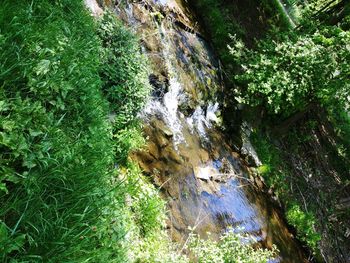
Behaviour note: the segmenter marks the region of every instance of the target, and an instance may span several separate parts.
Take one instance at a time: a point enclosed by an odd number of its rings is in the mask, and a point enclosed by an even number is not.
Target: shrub
[[[251,50],[241,47],[239,53],[236,46],[231,47],[231,51],[234,55],[238,53],[243,54],[237,61],[242,65],[243,73],[236,76],[236,80],[243,86],[236,97],[239,102],[255,106],[261,105],[273,114],[281,114],[285,117],[306,109],[309,104],[316,103],[325,105],[341,103],[343,108],[349,108],[349,84],[346,76],[349,69],[348,60],[350,53],[345,44],[350,40],[350,33],[335,27],[324,27],[323,29],[312,34],[296,35],[298,34],[280,35],[278,40],[269,39],[259,42],[257,50]]]
[[[258,168],[258,172],[263,176],[268,186],[274,188],[277,195],[284,204],[286,209],[287,222],[296,228],[298,237],[303,241],[306,242],[313,252],[318,252],[318,242],[320,239],[320,234],[315,230],[316,220],[314,214],[311,212],[305,212],[296,204],[300,203],[293,192],[289,187],[289,179],[291,176],[292,172],[286,163],[283,158],[283,153],[261,133],[256,132],[252,134],[252,141],[257,151],[259,157],[264,164]],[[298,180],[298,184],[302,187],[302,182]]]
[[[287,218],[288,222],[297,228],[300,233],[299,237],[304,241],[315,251],[318,249],[318,242],[319,242],[321,238],[320,234],[315,231],[315,216],[311,213],[309,213],[302,211],[298,205],[294,204],[295,205],[291,205],[287,212]]]
[[[144,105],[151,89],[148,80],[147,60],[141,53],[137,38],[117,20],[115,16],[111,13],[107,12],[102,18],[99,23],[98,32],[99,37],[102,41],[103,49],[101,76],[103,83],[103,90],[110,104],[111,110],[116,114],[115,121],[115,129],[123,129],[127,125],[134,120],[135,116]]]
[[[194,253],[194,255],[200,263],[242,263],[240,262],[249,263],[265,263],[277,256],[277,250],[274,246],[272,250],[262,249],[255,249],[249,244],[245,244],[245,240],[250,237],[239,234],[234,233],[232,229],[222,235],[219,242],[208,240],[204,240],[200,239],[198,235],[190,234],[189,241],[189,247],[190,251]]]

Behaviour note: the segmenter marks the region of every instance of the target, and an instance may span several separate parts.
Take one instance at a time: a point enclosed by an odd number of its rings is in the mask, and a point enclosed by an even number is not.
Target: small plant
[[[321,239],[321,238],[320,234],[316,232],[315,228],[315,224],[316,220],[313,214],[302,211],[298,205],[294,204],[288,209],[287,214],[286,213],[288,222],[297,228],[299,235],[299,237],[309,245],[313,250],[313,251],[317,251],[318,249],[318,243]]]
[[[350,33],[335,27],[327,27],[310,34],[283,33],[259,42],[255,50],[237,48],[238,42],[230,48],[231,54],[242,67],[243,72],[235,77],[239,85],[243,87],[236,96],[238,101],[253,106],[262,106],[271,114],[279,114],[284,117],[288,117],[298,112],[302,112],[315,102],[325,106],[332,104],[340,104],[343,108],[347,108],[349,104],[349,93],[348,82],[346,77],[348,66],[347,58],[350,53],[345,44],[350,40]],[[237,52],[244,55],[237,56]]]
[[[148,75],[147,60],[145,56],[141,54],[138,40],[132,32],[122,25],[122,23],[112,13],[108,12],[99,20],[98,35],[102,42],[102,65],[100,69],[100,73],[103,83],[102,88],[104,93],[110,104],[110,110],[115,113],[114,127],[117,131],[125,128],[128,124],[133,122],[137,114],[144,105],[150,92],[151,88],[148,81]]]
[[[248,237],[245,235],[235,233],[232,229],[222,235],[219,241],[205,240],[201,239],[198,235],[191,233],[189,237],[188,247],[190,251],[194,254],[199,263],[265,263],[277,256],[278,251],[276,247],[274,247],[270,250],[261,248],[257,249],[253,248],[251,245],[244,242]]]

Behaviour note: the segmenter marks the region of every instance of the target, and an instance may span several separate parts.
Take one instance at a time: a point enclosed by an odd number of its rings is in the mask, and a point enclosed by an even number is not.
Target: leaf
[[[6,189],[6,184],[1,182],[0,185],[0,192],[3,191],[1,192],[5,192],[5,194],[8,194],[9,193],[7,187]],[[1,229],[0,231],[0,236],[1,234]]]
[[[15,126],[15,122],[13,121],[3,121],[2,124],[2,128],[7,131],[12,131]]]
[[[35,131],[31,129],[30,130],[29,132],[32,137],[36,137],[44,133],[40,131]]]
[[[0,220],[0,244],[1,244],[7,240],[8,238],[8,231],[6,225],[2,222]]]
[[[0,101],[0,112],[3,111],[4,111],[8,110],[8,106],[6,102],[4,101]]]
[[[50,61],[48,60],[41,60],[38,64],[36,68],[35,68],[37,76],[38,75],[44,75],[49,71],[50,65]]]

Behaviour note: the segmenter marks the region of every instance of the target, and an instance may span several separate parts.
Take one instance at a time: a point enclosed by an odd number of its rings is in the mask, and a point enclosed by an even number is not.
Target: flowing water
[[[280,212],[265,194],[254,185],[250,169],[245,161],[234,151],[218,128],[220,124],[220,106],[216,98],[222,88],[219,65],[208,44],[200,34],[194,30],[196,23],[186,8],[180,2],[162,0],[150,2],[140,1],[117,6],[116,13],[133,28],[142,39],[144,52],[148,56],[152,70],[150,80],[155,90],[152,98],[141,115],[145,124],[144,131],[149,141],[145,150],[134,153],[132,157],[137,160],[143,170],[161,190],[162,196],[168,201],[169,215],[169,231],[173,239],[183,243],[188,233],[188,227],[194,228],[196,232],[205,237],[209,231],[212,238],[216,238],[230,227],[235,231],[249,233],[262,246],[268,248],[275,244],[281,252],[275,261],[284,262],[307,262],[303,250],[288,229]]]

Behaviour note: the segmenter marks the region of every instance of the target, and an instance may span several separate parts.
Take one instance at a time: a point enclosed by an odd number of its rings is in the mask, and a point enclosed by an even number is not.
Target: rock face
[[[176,241],[183,242],[186,238],[189,226],[195,227],[197,232],[204,237],[210,232],[217,238],[228,227],[242,228],[256,238],[265,247],[270,247],[275,243],[281,251],[281,257],[287,262],[305,262],[303,252],[292,238],[279,213],[262,193],[257,192],[249,177],[250,169],[238,153],[234,152],[219,129],[220,121],[220,108],[216,98],[223,88],[218,63],[209,45],[202,36],[196,22],[181,1],[149,0],[118,3],[114,8],[115,13],[133,30],[139,35],[144,53],[148,56],[150,71],[149,79],[154,89],[152,98],[141,114],[144,124],[144,131],[147,142],[145,149],[132,153],[131,157],[138,162],[144,173],[151,177],[155,185],[161,188],[161,194],[168,200],[170,236]],[[259,164],[255,159],[255,165]]]
[[[85,4],[94,16],[98,16],[102,15],[103,11],[101,7],[100,7],[96,1],[97,0],[84,0],[84,2]]]
[[[262,165],[262,164],[255,150],[250,141],[251,128],[249,124],[244,122],[243,121],[242,128],[242,142],[241,151],[240,149],[241,154],[250,166],[254,167],[258,167]]]

